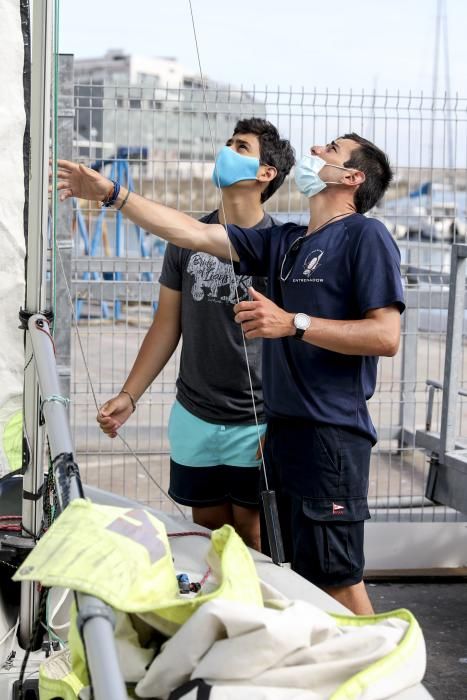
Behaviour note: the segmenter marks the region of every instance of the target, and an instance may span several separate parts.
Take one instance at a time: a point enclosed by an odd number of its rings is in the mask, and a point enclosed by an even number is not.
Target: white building
[[[109,50],[103,57],[75,60],[75,73],[76,128],[81,155],[99,158],[127,157],[150,164],[164,162],[164,170],[170,176],[205,176],[205,161],[213,161],[213,143],[216,151],[227,139],[238,119],[253,116],[265,117],[265,104],[255,100],[252,95],[234,86],[218,84],[207,78],[204,92],[200,78],[189,74],[175,58],[152,58],[126,54],[120,50]],[[212,138],[207,118],[205,92]],[[90,150],[90,141],[95,146]]]

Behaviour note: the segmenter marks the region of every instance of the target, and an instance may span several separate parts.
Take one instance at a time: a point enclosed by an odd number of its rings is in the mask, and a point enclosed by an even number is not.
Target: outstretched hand
[[[57,177],[57,188],[60,192],[59,200],[63,201],[70,197],[75,197],[95,201],[102,201],[111,193],[112,182],[101,174],[81,164],[74,163],[66,160],[58,160]]]
[[[293,324],[294,314],[285,311],[279,307],[266,297],[257,291],[251,286],[248,291],[252,301],[242,301],[234,306],[235,320],[237,323],[241,324],[246,338],[278,338],[293,335],[295,331]]]
[[[133,412],[133,406],[128,394],[119,394],[102,405],[96,418],[102,431],[111,438],[116,438],[118,430],[127,420]]]

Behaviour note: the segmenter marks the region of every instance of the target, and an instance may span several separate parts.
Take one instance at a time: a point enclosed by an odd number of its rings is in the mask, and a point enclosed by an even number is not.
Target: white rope
[[[78,321],[75,312],[73,300],[68,281],[66,276],[59,246],[57,246],[56,250],[58,257],[64,283],[65,283],[66,291],[72,315],[73,325],[78,341],[80,352],[96,409],[99,415],[100,412],[89,368],[87,362],[78,326]],[[187,519],[185,512],[180,507],[163,488],[152,475],[148,469],[144,464],[125,439],[117,432],[117,436],[132,455],[148,477],[165,497],[174,505],[184,518]]]
[[[259,423],[258,419],[250,366],[247,349],[245,333],[241,324],[240,324],[243,346],[247,369],[252,405],[257,432],[259,449],[261,460],[261,466],[265,482],[266,490],[269,490],[261,437]],[[215,161],[216,151],[208,108],[204,75],[201,62],[199,47],[192,4],[191,0],[188,0],[198,64],[202,87],[206,115],[213,156]],[[236,279],[236,274],[233,260],[232,247],[228,233],[222,190],[220,186],[219,175],[215,169],[217,177],[220,196],[220,205],[224,221],[223,225],[225,229],[228,243],[231,271],[237,305],[240,301]]]
[[[16,632],[18,628],[19,624],[19,617],[18,617],[14,626],[9,629],[6,633],[0,640],[0,647],[4,644],[10,636],[14,634],[14,637],[16,637]],[[11,650],[13,643],[10,648],[10,652],[6,655],[5,660],[10,655],[8,654],[12,651]]]
[[[69,303],[72,315],[73,327],[77,337],[80,351],[96,410],[100,415],[100,411],[85,354],[79,330],[72,296],[64,269],[60,248],[58,245],[56,248]],[[245,334],[242,326],[240,324],[244,353],[246,362],[251,399],[258,439],[258,444],[261,461],[261,466],[265,482],[266,490],[269,490],[259,423],[258,419],[250,365],[249,361]],[[207,119],[212,151],[215,160],[216,151],[207,101],[206,89],[200,55],[194,16],[191,0],[188,0],[199,69],[201,79],[205,109]],[[136,460],[148,477],[165,497],[172,502],[186,520],[186,515],[180,507],[162,487],[152,475],[125,439],[118,433],[116,435]],[[236,303],[240,302],[231,245],[227,229],[227,222],[222,191],[219,180],[218,181],[220,196],[220,206],[222,211],[229,249],[229,253],[232,277],[234,284]]]

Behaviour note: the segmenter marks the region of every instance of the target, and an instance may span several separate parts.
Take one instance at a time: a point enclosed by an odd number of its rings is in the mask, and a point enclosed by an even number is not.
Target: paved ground
[[[427,649],[427,669],[424,684],[435,700],[467,700],[467,580],[446,581],[430,580],[369,583],[368,592],[377,613],[402,607],[408,608],[417,618],[424,633]]]

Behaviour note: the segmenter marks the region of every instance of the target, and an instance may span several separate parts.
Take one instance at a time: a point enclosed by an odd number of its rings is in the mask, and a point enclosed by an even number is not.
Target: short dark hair
[[[371,142],[355,133],[352,132],[339,138],[352,140],[361,146],[353,150],[350,159],[345,162],[343,166],[357,169],[365,174],[365,181],[356,189],[354,200],[357,212],[364,213],[371,209],[383,196],[387,189],[393,177],[392,170],[387,155],[380,149]]]
[[[268,183],[267,187],[263,191],[261,195],[261,202],[263,203],[272,196],[277,189],[281,186],[295,162],[295,155],[294,150],[289,141],[281,138],[277,128],[270,122],[260,118],[255,117],[251,118],[239,120],[235,126],[233,134],[252,134],[258,137],[260,150],[260,163],[275,167],[277,171],[276,177]]]

